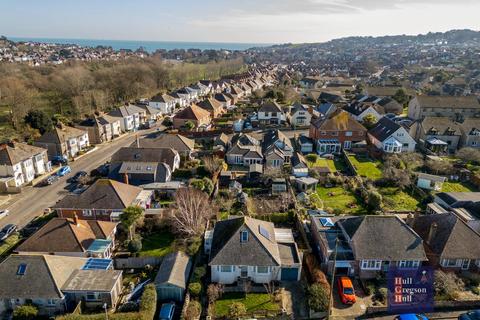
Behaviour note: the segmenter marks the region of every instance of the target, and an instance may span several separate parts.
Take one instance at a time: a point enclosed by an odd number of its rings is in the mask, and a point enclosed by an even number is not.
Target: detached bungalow
[[[145,209],[149,207],[151,202],[152,192],[144,190],[140,188],[115,181],[106,179],[100,179],[79,195],[67,195],[53,206],[60,217],[73,219],[76,215],[79,219],[90,220],[117,221],[125,208],[132,206],[139,206]]]
[[[224,284],[231,284],[246,281],[251,281],[255,283],[268,283],[272,281],[296,281],[300,280],[302,260],[290,229],[276,229],[272,223],[247,217],[235,217],[230,219],[217,222],[212,233],[208,233],[211,237],[211,243],[209,263],[212,282]]]

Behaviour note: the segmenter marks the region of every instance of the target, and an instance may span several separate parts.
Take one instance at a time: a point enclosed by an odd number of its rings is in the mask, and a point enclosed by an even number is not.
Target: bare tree
[[[205,169],[210,173],[212,174],[217,172],[221,170],[223,167],[223,160],[217,157],[213,156],[207,156],[203,158],[202,159]]]
[[[171,208],[171,215],[170,217],[172,226],[175,231],[180,234],[191,237],[200,235],[203,231],[206,221],[213,215],[214,211],[210,202],[207,194],[194,188],[182,188],[177,191],[175,197],[175,201]]]

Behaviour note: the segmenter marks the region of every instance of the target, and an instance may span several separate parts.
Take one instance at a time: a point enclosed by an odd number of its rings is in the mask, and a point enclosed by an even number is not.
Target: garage
[[[296,281],[298,280],[299,268],[282,268],[281,271],[281,280],[284,281]]]
[[[349,262],[343,261],[337,261],[335,264],[335,275],[348,276],[350,275],[350,270],[351,266]]]

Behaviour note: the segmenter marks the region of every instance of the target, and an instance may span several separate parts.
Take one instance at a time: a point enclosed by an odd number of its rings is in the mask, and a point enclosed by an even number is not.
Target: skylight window
[[[260,234],[266,238],[266,239],[270,240],[270,234],[267,229],[266,230],[263,226],[259,226],[259,230]]]
[[[22,263],[22,264],[19,265],[17,271],[17,275],[25,275],[27,267],[27,265]]]
[[[333,227],[334,225],[331,219],[332,218],[320,218],[320,224],[321,222],[322,226],[327,227]]]

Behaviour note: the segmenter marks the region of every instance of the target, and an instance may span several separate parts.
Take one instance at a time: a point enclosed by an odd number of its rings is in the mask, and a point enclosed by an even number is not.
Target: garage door
[[[298,278],[298,268],[282,268],[281,271],[281,280],[284,281],[296,281]]]

